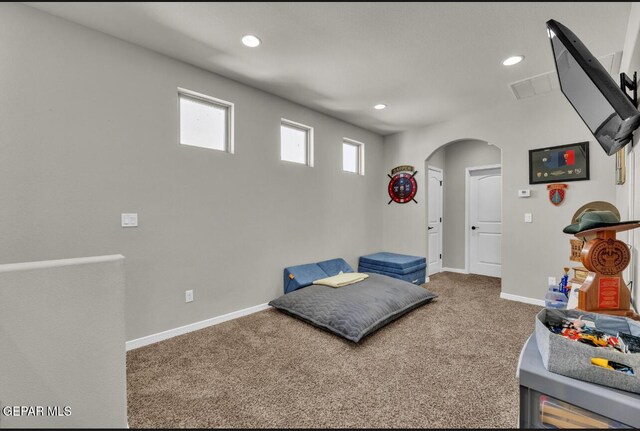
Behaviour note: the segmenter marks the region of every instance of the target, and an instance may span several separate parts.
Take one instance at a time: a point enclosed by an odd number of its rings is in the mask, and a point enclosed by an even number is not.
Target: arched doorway
[[[443,271],[480,274],[500,277],[501,271],[501,229],[502,201],[501,152],[500,148],[481,139],[459,139],[445,144],[433,152],[425,161],[426,179],[425,183],[427,260],[430,275]]]

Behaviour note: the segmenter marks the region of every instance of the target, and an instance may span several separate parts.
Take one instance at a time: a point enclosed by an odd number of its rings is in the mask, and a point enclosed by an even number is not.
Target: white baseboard
[[[441,270],[441,272],[450,272],[464,274],[469,274],[469,273],[466,269],[462,269],[454,268],[443,267]]]
[[[501,292],[500,297],[502,299],[510,300],[529,304],[536,305],[543,307],[545,307],[545,300],[537,299]]]
[[[270,306],[265,303],[212,318],[158,333],[125,342],[127,351],[135,349],[174,337],[211,326],[268,309]]]

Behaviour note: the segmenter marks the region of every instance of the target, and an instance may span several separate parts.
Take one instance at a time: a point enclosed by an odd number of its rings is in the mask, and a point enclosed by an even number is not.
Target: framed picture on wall
[[[582,142],[573,144],[529,150],[529,184],[537,184],[589,180],[589,142]]]

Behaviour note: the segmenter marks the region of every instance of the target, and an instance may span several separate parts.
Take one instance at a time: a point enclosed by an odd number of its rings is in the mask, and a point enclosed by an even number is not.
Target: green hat
[[[610,211],[614,213],[618,221],[620,220],[620,214],[618,209],[612,204],[608,202],[604,201],[592,201],[580,207],[574,214],[572,218],[571,222],[574,223],[578,222],[580,217],[584,213],[588,211]]]
[[[574,234],[577,236],[586,236],[594,233],[599,230],[608,230],[623,231],[640,227],[640,221],[621,221],[617,215],[611,211],[604,210],[606,211],[585,211],[578,217],[576,222],[568,226],[563,229],[563,233]]]

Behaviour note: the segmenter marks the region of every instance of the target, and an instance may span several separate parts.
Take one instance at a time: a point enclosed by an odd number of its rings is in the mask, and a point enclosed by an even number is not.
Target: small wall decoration
[[[387,174],[390,179],[388,187],[388,192],[391,199],[388,203],[394,202],[402,204],[406,203],[410,201],[417,202],[414,198],[417,192],[417,183],[414,177],[419,172],[414,170],[414,167],[409,165],[403,165],[392,169],[391,175]]]
[[[549,192],[549,200],[553,205],[558,206],[564,201],[565,195],[565,191],[569,186],[566,184],[551,184],[546,187]]]
[[[589,180],[589,142],[581,142],[581,143],[529,150],[529,184],[535,184],[548,183]]]

